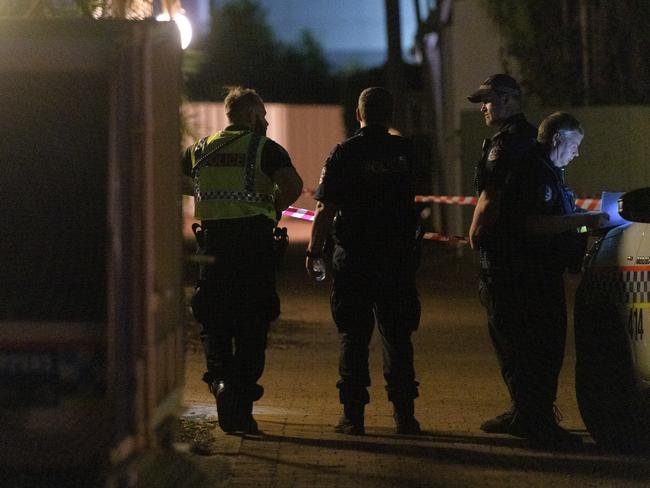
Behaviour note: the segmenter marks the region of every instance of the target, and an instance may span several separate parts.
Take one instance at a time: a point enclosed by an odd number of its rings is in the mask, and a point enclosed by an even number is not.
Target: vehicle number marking
[[[644,333],[643,320],[643,308],[632,307],[629,314],[628,321],[628,331],[630,338],[634,341],[642,341]]]

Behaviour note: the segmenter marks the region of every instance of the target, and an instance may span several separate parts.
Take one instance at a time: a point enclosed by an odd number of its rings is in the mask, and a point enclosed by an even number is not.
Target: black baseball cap
[[[507,74],[496,74],[489,77],[480,85],[479,89],[467,97],[470,102],[475,103],[481,102],[485,97],[487,95],[495,91],[507,94],[517,95],[521,95],[521,89],[517,81]]]

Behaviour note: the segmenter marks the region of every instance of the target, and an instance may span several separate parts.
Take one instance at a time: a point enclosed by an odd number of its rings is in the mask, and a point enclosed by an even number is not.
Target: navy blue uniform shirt
[[[536,146],[530,153],[528,160],[529,171],[520,175],[522,179],[517,183],[520,190],[520,197],[527,215],[552,215],[557,216],[568,215],[581,211],[575,207],[575,195],[565,183],[564,170],[556,167],[548,158],[540,146]],[[561,234],[551,235],[528,235],[526,247],[530,260],[542,265],[545,269],[562,271],[567,267],[574,270],[580,266],[586,243],[586,237],[573,230]]]
[[[489,255],[491,262],[504,264],[519,258],[515,255],[522,251],[520,247],[525,231],[525,207],[520,189],[522,178],[518,175],[525,174],[529,169],[530,159],[529,155],[536,143],[537,129],[527,121],[523,114],[519,113],[508,118],[493,137],[484,141],[482,158],[477,164],[475,172],[475,189],[478,196],[489,183],[501,193],[498,217],[495,223],[480,235],[480,248]]]
[[[383,254],[413,250],[417,222],[415,210],[413,185],[414,153],[411,143],[403,137],[390,135],[386,127],[368,126],[357,131],[353,137],[336,146],[325,163],[315,198],[321,202],[336,204],[338,210],[334,226],[334,238],[336,243],[350,251],[361,250],[365,253]]]

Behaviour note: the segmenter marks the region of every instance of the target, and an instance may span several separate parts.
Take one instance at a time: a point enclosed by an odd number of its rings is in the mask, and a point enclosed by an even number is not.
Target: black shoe
[[[224,432],[229,433],[237,431],[240,427],[241,421],[241,415],[239,411],[239,402],[238,397],[232,388],[222,381],[210,383],[210,389],[214,396],[215,396],[218,416],[218,423],[220,427]]]
[[[422,433],[420,425],[418,421],[412,416],[409,418],[404,418],[396,416],[395,419],[396,429],[396,433],[400,435],[419,435]]]
[[[393,416],[396,427],[396,433],[402,435],[417,435],[421,433],[420,423],[414,418],[414,399],[393,399]]]
[[[531,423],[529,432],[526,438],[535,444],[545,447],[564,448],[573,448],[582,445],[582,439],[579,435],[571,433],[560,426],[553,420],[536,423]]]
[[[364,420],[364,410],[365,406],[363,403],[353,402],[343,403],[343,415],[338,423],[335,427],[335,432],[350,435],[365,435]]]
[[[499,415],[492,419],[487,420],[480,425],[480,429],[484,432],[489,433],[501,433],[510,434],[512,430],[512,422],[515,417],[515,413],[512,409]]]
[[[238,431],[244,434],[257,435],[262,434],[258,427],[257,421],[253,417],[251,414],[248,414],[243,417],[240,423],[240,425],[237,431]]]
[[[521,414],[516,411],[507,411],[490,420],[483,422],[480,427],[483,432],[494,434],[506,434],[517,437],[524,438],[529,438],[531,430],[529,422],[522,418]]]
[[[257,435],[262,434],[258,427],[258,425],[252,414],[253,410],[253,400],[247,400],[241,402],[239,406],[239,422],[238,431],[244,434]]]
[[[340,419],[338,424],[335,427],[335,432],[348,435],[365,435],[365,430],[363,420],[359,421],[359,420],[354,421],[344,415]]]

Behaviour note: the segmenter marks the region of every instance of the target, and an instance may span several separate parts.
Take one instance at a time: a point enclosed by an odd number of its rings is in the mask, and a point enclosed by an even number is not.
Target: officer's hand
[[[590,228],[599,228],[605,226],[609,221],[609,216],[606,212],[598,211],[591,211],[584,214],[586,220],[585,225]]]
[[[305,264],[308,276],[313,280],[318,281],[323,281],[327,272],[327,266],[324,259],[321,257],[312,257],[308,256],[306,259]]]
[[[313,266],[313,262],[314,258],[310,257],[306,257],[305,264],[306,271],[309,277],[313,279],[314,277]]]
[[[479,228],[473,223],[470,228],[468,234],[469,242],[471,249],[476,250],[478,250],[479,245],[478,244],[478,239],[479,241],[478,234]]]

